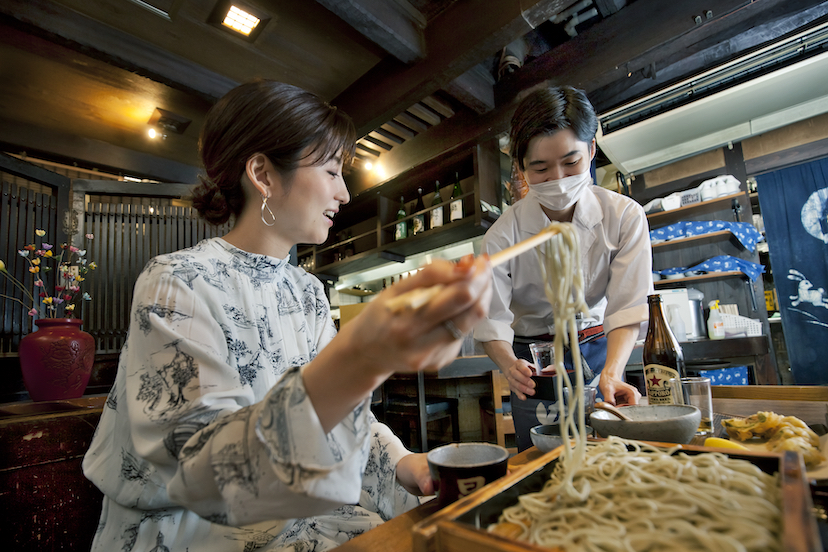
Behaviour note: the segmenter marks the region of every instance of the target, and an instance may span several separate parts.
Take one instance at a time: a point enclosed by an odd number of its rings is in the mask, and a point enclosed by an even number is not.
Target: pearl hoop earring
[[[273,226],[275,224],[276,220],[275,216],[271,209],[267,203],[269,196],[265,196],[263,193],[262,198],[261,215],[261,219],[264,224],[269,227]],[[269,214],[271,221],[269,224],[264,215],[266,210]]]

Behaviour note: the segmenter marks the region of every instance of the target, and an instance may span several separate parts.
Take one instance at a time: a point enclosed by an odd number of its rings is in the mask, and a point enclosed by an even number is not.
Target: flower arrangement
[[[28,261],[28,272],[33,274],[36,297],[33,291],[8,272],[5,263],[0,259],[0,273],[12,282],[25,296],[29,304],[18,298],[0,294],[1,297],[13,300],[30,309],[28,313],[31,317],[52,318],[73,318],[76,306],[75,301],[80,293],[83,301],[91,301],[91,296],[85,292],[81,293],[81,285],[89,271],[97,268],[96,263],[87,261],[86,250],[65,243],[60,246],[60,253],[56,254],[54,245],[41,241],[39,249],[34,243],[27,245],[17,253]],[[44,277],[52,271],[56,275],[52,286],[48,287]],[[39,229],[34,232],[38,238],[43,238],[47,232]],[[95,237],[91,234],[85,235],[87,245]]]

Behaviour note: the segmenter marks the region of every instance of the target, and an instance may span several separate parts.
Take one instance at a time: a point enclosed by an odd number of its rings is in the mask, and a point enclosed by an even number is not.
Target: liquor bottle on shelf
[[[407,221],[403,220],[406,216],[405,205],[404,197],[402,195],[400,199],[400,204],[399,208],[397,212],[397,219],[398,221],[395,226],[395,240],[400,240],[404,239],[408,237],[408,225]]]
[[[435,182],[435,194],[431,202],[431,206],[432,208],[429,214],[430,228],[432,229],[437,228],[442,226],[444,222],[444,208],[442,204],[442,200],[439,187],[440,185],[439,180]]]
[[[347,239],[348,240],[344,247],[344,258],[352,257],[355,253],[355,248],[354,241],[352,241],[352,233],[349,231]]]
[[[422,188],[418,188],[418,198],[413,211],[420,213],[412,217],[412,234],[415,235],[422,233],[426,230],[425,213],[423,212],[425,208],[422,196],[423,192]]]
[[[450,209],[450,220],[451,222],[462,219],[464,215],[463,210],[463,200],[459,197],[463,194],[460,184],[459,173],[455,173],[455,182],[451,196]]]
[[[666,321],[661,296],[656,294],[648,296],[649,314],[649,324],[644,344],[643,353],[644,372],[648,401],[650,405],[661,404],[684,404],[680,379],[686,377],[684,357],[681,346]]]

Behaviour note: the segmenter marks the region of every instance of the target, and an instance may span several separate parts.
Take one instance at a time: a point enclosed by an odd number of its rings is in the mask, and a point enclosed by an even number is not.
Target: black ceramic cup
[[[458,443],[441,446],[428,452],[427,459],[437,496],[438,503],[441,508],[506,475],[509,453],[505,448],[489,443]]]

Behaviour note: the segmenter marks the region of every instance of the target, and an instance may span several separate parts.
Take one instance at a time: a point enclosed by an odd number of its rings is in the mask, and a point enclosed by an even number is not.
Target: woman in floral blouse
[[[236,87],[214,106],[206,118],[199,143],[206,174],[194,195],[194,204],[205,219],[217,225],[233,218],[235,224],[229,234],[150,261],[135,284],[129,335],[122,351],[117,377],[84,465],[84,474],[104,492],[103,509],[93,551],[168,550],[174,551],[327,550],[418,504],[417,495],[433,493],[425,456],[411,453],[369,411],[371,392],[393,373],[437,369],[455,358],[461,344],[456,335],[469,331],[486,313],[490,299],[490,269],[486,258],[436,263],[383,292],[336,337],[323,287],[315,277],[288,263],[289,251],[297,243],[324,243],[338,209],[350,199],[341,173],[353,150],[355,135],[350,119],[312,94],[292,86],[270,81],[257,81]],[[386,309],[387,301],[413,288],[443,283],[441,294],[415,311]]]

